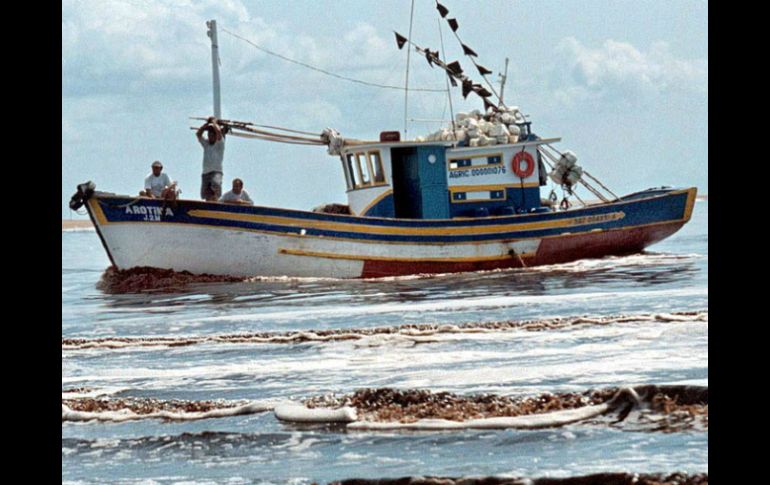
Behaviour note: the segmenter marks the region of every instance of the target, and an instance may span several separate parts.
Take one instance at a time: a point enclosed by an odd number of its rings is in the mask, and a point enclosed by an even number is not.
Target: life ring
[[[535,167],[535,163],[532,155],[525,151],[521,151],[516,153],[513,157],[512,162],[512,169],[515,174],[520,178],[524,179],[532,175],[534,171]],[[522,162],[526,162],[526,169],[522,169]]]

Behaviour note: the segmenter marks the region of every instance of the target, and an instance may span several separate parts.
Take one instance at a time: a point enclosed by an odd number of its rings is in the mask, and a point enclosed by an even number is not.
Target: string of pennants
[[[491,92],[480,84],[476,83],[465,74],[459,62],[454,61],[447,64],[440,59],[438,50],[432,51],[428,48],[421,47],[397,32],[394,32],[398,48],[402,49],[405,44],[409,43],[419,52],[425,56],[428,63],[431,67],[438,66],[446,71],[452,86],[457,87],[457,80],[462,84],[462,95],[464,99],[472,92],[482,98],[485,110],[491,109],[499,113],[499,108],[488,99],[494,94],[502,106],[502,100],[486,77],[492,71],[477,63],[474,58],[479,56],[474,50],[462,42],[457,32],[459,25],[455,18],[446,18],[449,10],[437,1],[436,7],[441,17],[446,19],[449,26],[462,47],[464,53],[471,61],[489,87]]]

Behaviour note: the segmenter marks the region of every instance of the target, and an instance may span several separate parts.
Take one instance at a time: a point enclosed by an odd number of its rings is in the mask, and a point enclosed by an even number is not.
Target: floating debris
[[[327,396],[317,399],[310,399],[304,402],[308,407],[313,408],[332,404],[355,407],[360,419],[370,421],[395,421],[403,423],[414,422],[420,419],[443,419],[457,421],[494,417],[510,417],[568,409],[604,403],[616,393],[616,389],[593,391],[583,394],[566,393],[562,394],[544,394],[534,397],[517,398],[488,394],[469,396],[462,396],[447,392],[434,393],[427,390],[400,390],[387,388],[357,390],[354,394],[339,398],[337,404]]]
[[[97,288],[107,293],[113,294],[130,293],[137,293],[149,291],[176,291],[192,283],[229,282],[242,282],[245,278],[204,274],[193,274],[187,271],[178,272],[170,269],[163,269],[148,267],[136,267],[124,270],[120,270],[111,266],[105,270],[97,284]]]
[[[647,385],[630,388],[609,388],[578,393],[542,394],[538,396],[514,397],[489,394],[462,396],[446,392],[435,393],[427,390],[401,390],[385,388],[359,390],[352,394],[339,396],[328,395],[311,398],[303,402],[309,409],[350,407],[356,410],[358,421],[348,426],[353,429],[393,429],[526,428],[549,427],[596,418],[596,424],[604,424],[643,431],[675,432],[687,429],[708,430],[708,388],[693,386],[663,386]]]
[[[146,398],[124,398],[106,399],[83,398],[79,399],[62,399],[62,421],[110,421],[117,422],[142,419],[187,420],[193,420],[259,413],[273,409],[274,404],[261,402],[186,401],[182,400],[162,400]]]

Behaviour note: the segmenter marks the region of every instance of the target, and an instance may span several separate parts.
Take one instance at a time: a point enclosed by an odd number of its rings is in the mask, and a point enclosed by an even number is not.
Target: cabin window
[[[368,152],[370,164],[373,170],[372,177],[375,183],[385,183],[385,176],[382,165],[380,154],[378,151]]]
[[[367,167],[367,163],[365,159],[366,158],[364,153],[357,153],[356,156],[357,162],[357,166],[359,170],[359,173],[361,177],[361,185],[371,185],[371,178]]]
[[[351,189],[355,188],[361,185],[360,168],[357,167],[357,163],[354,162],[354,155],[349,153],[346,157],[346,164],[347,170],[350,175],[350,180],[352,184]],[[356,167],[354,170],[354,166]]]

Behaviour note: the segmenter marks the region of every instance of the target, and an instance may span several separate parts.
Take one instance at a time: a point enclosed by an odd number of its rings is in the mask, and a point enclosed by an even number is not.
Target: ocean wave
[[[69,421],[96,421],[119,422],[147,419],[158,419],[170,421],[186,421],[226,417],[260,413],[272,410],[275,406],[275,402],[265,401],[242,402],[238,403],[215,401],[201,401],[161,400],[142,398],[100,399],[85,397],[74,398],[70,396],[62,399],[62,422]]]
[[[62,400],[96,398],[114,395],[130,389],[126,387],[94,388],[90,387],[77,387],[79,388],[62,389]]]
[[[264,311],[199,318],[198,322],[248,322],[258,320],[287,321],[312,318],[330,318],[392,314],[409,312],[416,313],[444,313],[448,312],[493,310],[520,306],[535,305],[539,307],[564,303],[578,302],[585,303],[591,302],[604,303],[611,299],[655,299],[679,297],[701,297],[708,296],[708,288],[691,288],[627,291],[569,293],[545,295],[541,294],[471,297],[433,301],[386,303],[362,305],[333,306],[326,308],[309,308],[268,312]]]
[[[544,393],[537,396],[512,397],[494,394],[485,394],[465,396],[451,393],[412,389],[402,390],[386,388],[361,389],[351,394],[338,396],[333,394],[311,397],[300,402],[286,401],[262,401],[240,402],[163,400],[144,398],[62,398],[62,421],[90,421],[119,422],[144,419],[159,419],[167,421],[184,421],[226,417],[272,411],[277,419],[290,423],[345,423],[348,430],[393,430],[406,429],[427,431],[471,429],[533,429],[555,427],[581,422],[596,425],[607,425],[637,431],[671,432],[708,429],[708,387],[643,385],[632,387],[607,388],[576,393]]]
[[[408,324],[397,326],[339,329],[323,329],[283,332],[272,332],[192,336],[119,337],[83,338],[62,338],[62,350],[109,349],[120,349],[136,347],[177,347],[213,343],[248,344],[293,344],[311,342],[329,342],[367,339],[365,343],[369,346],[403,342],[410,343],[428,343],[437,341],[437,337],[444,335],[467,335],[515,330],[537,331],[559,329],[577,325],[605,325],[636,322],[662,322],[669,323],[708,322],[708,310],[665,313],[653,313],[606,316],[586,316],[560,317],[549,319],[515,321],[471,322],[459,324]],[[377,340],[371,337],[385,337]]]
[[[95,232],[95,228],[92,226],[90,227],[74,227],[64,228],[62,229],[62,233],[66,233],[87,232]]]
[[[425,390],[366,389],[339,397],[332,395],[306,400],[305,405],[309,413],[323,411],[352,409],[345,415],[351,418],[347,428],[351,430],[388,430],[409,429],[413,430],[498,429],[508,428],[529,429],[556,427],[579,422],[589,422],[625,428],[631,427],[636,431],[652,431],[673,432],[687,429],[708,430],[708,387],[644,385],[587,391],[583,393],[542,394],[538,396],[512,397],[489,394],[462,396],[446,392],[435,393]],[[304,416],[295,409],[294,414],[303,416],[302,422],[309,421],[312,414]],[[612,414],[609,420],[593,420]],[[324,415],[319,413],[318,420],[322,420]]]
[[[480,485],[584,485],[588,484],[597,485],[708,485],[708,473],[702,473],[690,474],[678,472],[674,473],[601,473],[581,476],[558,478],[532,478],[508,476],[468,477],[449,477],[421,476],[377,479],[367,479],[357,478],[331,482],[329,485]]]

